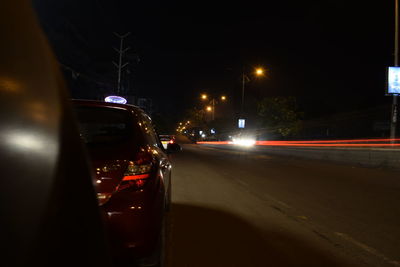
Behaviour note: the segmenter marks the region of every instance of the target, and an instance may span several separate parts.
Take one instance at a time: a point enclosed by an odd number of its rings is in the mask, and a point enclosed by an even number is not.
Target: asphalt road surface
[[[240,151],[231,151],[199,145],[183,145],[183,151],[172,155],[173,169],[173,204],[168,219],[166,261],[168,267],[286,266],[400,266],[400,173],[394,171],[356,167],[315,161],[294,159]]]

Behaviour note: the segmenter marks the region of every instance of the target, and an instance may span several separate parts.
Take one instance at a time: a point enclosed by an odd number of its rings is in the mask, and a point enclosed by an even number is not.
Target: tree
[[[198,109],[196,107],[186,110],[185,115],[185,119],[190,121],[191,122],[191,126],[202,127],[203,127],[206,125],[205,114],[204,110],[200,109]]]
[[[301,120],[300,120],[304,113],[298,111],[295,97],[274,97],[272,98],[265,98],[258,102],[257,107],[257,113],[261,118],[263,126],[264,126],[271,130],[271,131],[279,133],[281,136],[286,137],[298,133],[301,127]]]

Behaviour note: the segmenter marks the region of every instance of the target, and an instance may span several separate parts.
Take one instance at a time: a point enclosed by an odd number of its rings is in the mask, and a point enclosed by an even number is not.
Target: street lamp
[[[257,76],[263,76],[264,74],[264,69],[259,67],[260,68],[256,68],[255,72]]]
[[[241,116],[243,116],[244,110],[244,97],[245,85],[246,81],[250,81],[250,80],[245,73],[244,68],[243,66],[242,77],[242,93],[241,110]],[[259,67],[254,70],[255,75],[259,77],[262,76],[264,76],[265,70],[263,68]]]
[[[212,105],[211,106],[207,106],[206,109],[209,112],[213,111],[212,112],[212,120],[216,119],[215,118],[215,105],[217,102],[213,96],[210,102],[208,102]],[[201,97],[202,100],[204,100],[208,99],[208,95],[204,94],[202,94]],[[227,99],[225,95],[223,95],[220,97],[221,101],[226,101],[226,99]]]

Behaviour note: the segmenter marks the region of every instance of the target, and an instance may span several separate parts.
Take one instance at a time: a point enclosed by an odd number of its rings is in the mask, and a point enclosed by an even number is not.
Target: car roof
[[[131,110],[137,113],[141,113],[145,115],[147,115],[143,110],[136,106],[129,104],[122,104],[112,103],[101,101],[96,100],[76,99],[71,99],[71,101],[75,104],[85,106],[104,107],[116,108],[120,108],[128,110]]]

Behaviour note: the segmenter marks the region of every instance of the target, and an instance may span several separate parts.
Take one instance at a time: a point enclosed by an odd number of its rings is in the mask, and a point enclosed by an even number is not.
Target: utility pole
[[[215,100],[213,97],[212,102],[212,121],[216,120],[215,119]]]
[[[244,70],[243,68],[242,77],[242,94],[241,109],[241,117],[245,116],[244,115],[243,112],[244,114],[244,98],[245,82],[245,77]]]
[[[394,63],[395,67],[398,67],[398,63],[399,45],[399,1],[395,0],[395,31],[394,58]],[[396,130],[398,113],[397,100],[398,95],[394,94],[393,95],[392,113],[391,120],[390,139],[395,139],[396,137]]]
[[[114,50],[119,54],[119,60],[118,64],[113,61],[114,66],[118,69],[118,73],[117,90],[117,95],[121,94],[120,93],[121,85],[121,72],[123,68],[129,64],[129,62],[122,64],[122,57],[124,53],[130,49],[130,47],[123,49],[123,43],[124,39],[132,33],[129,32],[123,35],[119,35],[119,34],[114,32],[114,36],[115,34],[119,39],[120,37],[120,45],[119,49],[116,49],[114,46]]]
[[[241,111],[240,115],[243,119],[244,115],[244,107],[245,103],[244,99],[245,95],[245,83],[250,81],[249,77],[245,74],[245,68],[243,65],[242,74],[242,96],[241,107]]]

